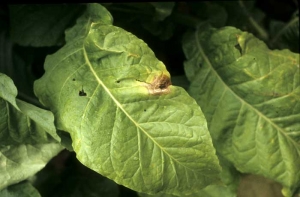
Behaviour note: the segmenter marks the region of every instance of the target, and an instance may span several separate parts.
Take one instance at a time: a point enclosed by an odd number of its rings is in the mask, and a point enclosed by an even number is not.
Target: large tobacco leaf
[[[0,170],[0,190],[10,185],[24,180],[33,175],[44,167],[50,159],[64,148],[59,144],[60,139],[56,132],[53,114],[50,112],[36,107],[32,105],[16,99],[17,94],[17,90],[10,78],[5,75],[0,73],[0,152],[0,161],[1,165]]]
[[[220,168],[218,162],[207,127],[205,118],[196,102],[182,88],[170,85],[170,75],[162,62],[157,59],[152,51],[144,42],[125,30],[112,25],[112,18],[109,12],[99,4],[89,4],[87,11],[83,16],[79,18],[76,25],[67,31],[66,38],[67,44],[54,54],[47,57],[45,63],[45,75],[34,83],[34,89],[41,102],[54,112],[57,128],[69,132],[73,141],[73,147],[78,159],[86,166],[120,184],[140,192],[153,194],[161,192],[179,195],[193,193],[210,184],[219,180]]]
[[[241,31],[233,27],[225,27],[218,30],[211,28],[203,28],[186,34],[183,40],[183,47],[187,60],[185,64],[185,70],[188,78],[191,82],[189,92],[195,98],[205,114],[214,144],[219,152],[229,160],[242,172],[262,175],[277,181],[283,185],[283,195],[290,196],[300,184],[300,85],[299,55],[288,50],[269,50],[264,43],[249,33]]]

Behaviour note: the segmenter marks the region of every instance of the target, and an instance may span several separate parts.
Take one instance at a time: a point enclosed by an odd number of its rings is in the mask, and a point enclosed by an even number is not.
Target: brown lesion
[[[157,95],[166,94],[170,92],[170,87],[168,86],[172,85],[170,78],[166,75],[162,74],[163,75],[156,76],[152,82],[151,83],[143,82],[142,82],[144,87],[145,86],[148,90],[149,94],[153,95]]]

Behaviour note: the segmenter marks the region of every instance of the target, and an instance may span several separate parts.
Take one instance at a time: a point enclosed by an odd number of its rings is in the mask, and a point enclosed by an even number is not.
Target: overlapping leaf
[[[67,44],[56,53],[47,57],[45,64],[45,73],[43,77],[35,82],[35,92],[42,103],[54,112],[58,129],[70,132],[73,142],[73,147],[79,160],[85,165],[103,175],[136,191],[155,194],[161,192],[180,195],[192,193],[217,180],[220,169],[206,124],[205,119],[198,105],[182,88],[170,85],[169,80],[170,75],[162,62],[156,59],[155,55],[144,42],[125,30],[111,25],[112,18],[105,8],[97,4],[90,4],[87,13],[81,17],[74,28],[70,29],[66,35]]]
[[[40,109],[32,105],[16,99],[17,90],[10,78],[3,74],[0,74],[0,143],[0,161],[1,165],[0,170],[0,189],[28,178],[44,167],[49,160],[59,152],[63,148],[58,141],[60,140],[56,133],[54,125],[54,118],[51,112]]]
[[[41,197],[41,196],[37,190],[28,182],[21,182],[21,183],[13,185],[10,186],[0,191],[0,196],[3,197],[21,197],[19,196],[26,197]]]
[[[189,90],[191,94],[197,101],[201,107],[207,119],[209,128],[217,150],[234,164],[240,171],[255,174],[259,174],[279,182],[284,186],[283,193],[287,196],[291,196],[293,191],[300,185],[300,134],[300,84],[299,55],[286,50],[269,50],[264,43],[256,38],[251,34],[244,32],[232,27],[227,27],[219,30],[208,28],[199,29],[195,32],[188,33],[185,37],[183,46],[187,59],[185,66],[187,76],[191,82]]]

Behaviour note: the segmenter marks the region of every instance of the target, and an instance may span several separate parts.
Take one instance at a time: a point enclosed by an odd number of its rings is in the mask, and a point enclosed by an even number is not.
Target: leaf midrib
[[[208,65],[217,77],[228,91],[232,93],[240,102],[245,104],[246,105],[251,109],[256,112],[258,116],[260,116],[268,122],[279,131],[288,139],[292,142],[292,144],[296,147],[298,146],[295,141],[290,138],[284,131],[285,130],[278,126],[274,123],[267,117],[255,108],[250,104],[237,95],[232,89],[227,86],[227,85],[220,76],[214,68],[204,51],[200,43],[200,41],[198,35],[198,30],[199,32],[198,28],[195,32],[196,44],[197,47],[204,60]]]
[[[89,60],[84,46],[83,45],[84,57],[89,67],[89,68],[93,74],[97,81],[104,89],[115,103],[123,112],[136,126],[138,128],[148,137],[152,140],[154,144],[155,144],[167,155],[173,160],[177,162],[179,164],[183,166],[188,169],[193,170],[188,167],[184,165],[169,154],[159,143],[155,141],[153,137],[148,134],[128,113],[123,107],[121,103],[119,103],[119,102],[109,90],[98,76],[94,69],[93,68]]]

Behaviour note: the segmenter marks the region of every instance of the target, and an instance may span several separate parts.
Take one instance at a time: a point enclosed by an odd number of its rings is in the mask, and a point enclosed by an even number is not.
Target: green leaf
[[[259,9],[255,6],[256,2],[255,0],[239,0],[237,1],[218,1],[217,3],[224,7],[226,9],[228,16],[226,26],[233,26],[242,30],[254,33],[255,35],[264,40],[268,40],[269,34],[268,36],[268,32],[264,29],[264,22],[265,14]]]
[[[233,165],[232,163],[231,163],[223,157],[221,155],[217,154],[222,168],[221,177],[221,178],[223,185],[219,185],[213,186],[207,189],[206,191],[212,191],[214,190],[209,189],[215,187],[220,188],[216,190],[220,190],[224,192],[224,196],[226,192],[227,197],[228,196],[236,196],[240,181],[240,174],[237,170]],[[216,193],[214,192],[211,194]]]
[[[227,161],[226,159],[219,155],[218,156],[222,169],[221,176],[222,184],[214,185],[210,185],[199,191],[190,195],[185,195],[180,197],[221,197],[219,196],[226,197],[233,197],[237,196],[237,191],[239,184],[240,180],[240,176],[239,174],[232,164]],[[138,193],[140,197],[178,197],[174,195],[162,194],[154,195],[150,195],[142,193]]]
[[[28,182],[23,182],[13,185],[10,186],[0,191],[0,196],[3,197],[41,197],[41,196],[37,190]]]
[[[52,142],[47,143],[31,145],[26,145],[22,144],[20,145],[0,146],[0,161],[2,166],[0,169],[0,190],[12,184],[17,183],[28,178],[33,175],[40,170],[47,164],[50,159],[60,152],[64,148],[60,144]]]
[[[2,166],[0,169],[0,189],[4,188],[14,183],[16,183],[28,178],[44,167],[49,160],[64,148],[56,141],[61,141],[56,132],[54,124],[54,118],[51,112],[40,109],[32,105],[19,100],[15,98],[17,94],[17,90],[10,78],[5,75],[0,73],[0,135],[0,162]]]
[[[294,14],[294,15],[292,19],[286,23],[280,21],[272,20],[270,23],[270,33],[272,37],[272,38],[270,42],[271,47],[275,47],[281,49],[289,48],[291,51],[300,53],[299,52],[299,11]]]
[[[26,143],[27,144],[35,144],[42,143],[50,141],[54,139],[59,142],[60,140],[59,136],[56,133],[56,129],[54,125],[54,118],[53,114],[49,111],[44,110],[24,102],[20,100],[16,99],[17,94],[17,90],[13,83],[11,79],[4,74],[0,73],[0,108],[2,109],[0,113],[0,131],[1,129],[0,137],[1,145],[13,145]]]
[[[54,112],[57,128],[70,133],[73,143],[73,147],[79,161],[88,167],[118,183],[137,191],[154,194],[160,192],[180,195],[186,193],[192,193],[218,180],[220,169],[206,124],[205,118],[196,102],[182,88],[170,85],[169,80],[170,75],[166,69],[164,64],[156,58],[153,52],[144,42],[125,30],[109,24],[110,14],[100,4],[90,4],[88,10],[94,10],[89,18],[86,13],[69,32],[70,36],[66,45],[53,55],[48,56],[45,62],[45,75],[34,83],[34,91],[42,103]]]
[[[258,174],[280,182],[284,188],[283,193],[288,197],[299,186],[300,176],[300,159],[299,155],[300,147],[300,123],[300,84],[299,55],[286,50],[269,50],[266,45],[251,34],[244,32],[232,27],[226,27],[219,30],[209,28],[187,33],[183,41],[183,48],[187,58],[185,65],[186,74],[191,83],[189,90],[190,94],[195,98],[205,114],[210,132],[217,150],[230,161],[242,172]]]
[[[9,5],[10,17],[10,31],[12,40],[18,44],[24,46],[31,46],[38,47],[47,46],[62,45],[64,41],[64,32],[66,28],[73,24],[75,20],[83,10],[85,7],[84,5],[76,4],[63,4],[57,5],[51,4],[47,5],[43,4],[35,4],[31,5],[30,4],[26,5]]]

